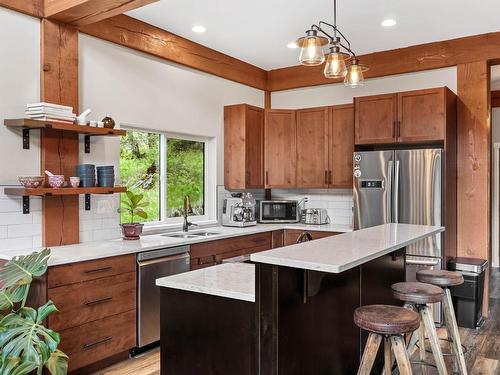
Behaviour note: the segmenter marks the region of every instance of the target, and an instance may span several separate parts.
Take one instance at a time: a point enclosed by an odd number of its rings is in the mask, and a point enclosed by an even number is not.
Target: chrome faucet
[[[189,195],[185,195],[184,198],[184,215],[183,232],[188,232],[190,226],[197,226],[197,224],[194,224],[188,221],[188,215],[193,213],[193,210],[191,205],[191,201]]]

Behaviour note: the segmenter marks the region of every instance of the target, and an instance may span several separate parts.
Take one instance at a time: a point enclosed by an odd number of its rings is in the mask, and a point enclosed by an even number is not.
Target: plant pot
[[[120,225],[122,230],[123,238],[125,240],[139,240],[143,230],[143,226],[145,226],[141,223],[131,223],[129,224],[122,224]]]

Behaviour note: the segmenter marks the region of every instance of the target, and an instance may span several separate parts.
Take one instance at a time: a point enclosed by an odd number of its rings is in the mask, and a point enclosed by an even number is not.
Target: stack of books
[[[72,123],[75,121],[76,116],[73,112],[73,108],[72,107],[49,103],[41,102],[40,103],[27,104],[26,115],[28,118],[46,121],[54,121]]]

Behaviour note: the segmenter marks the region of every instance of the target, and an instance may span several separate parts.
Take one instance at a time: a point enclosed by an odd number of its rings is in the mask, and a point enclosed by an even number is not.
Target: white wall
[[[429,88],[447,86],[456,93],[457,82],[456,73],[456,67],[449,68],[372,79],[367,80],[365,86],[354,89],[344,86],[342,83],[289,90],[272,93],[272,107],[278,109],[283,109],[304,108],[337,104],[344,104],[351,103],[354,97],[403,91]]]

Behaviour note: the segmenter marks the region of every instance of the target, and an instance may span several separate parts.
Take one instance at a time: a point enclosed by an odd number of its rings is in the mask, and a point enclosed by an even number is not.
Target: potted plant
[[[143,224],[134,221],[134,217],[139,217],[143,219],[148,219],[148,214],[143,208],[147,206],[148,202],[143,202],[144,196],[143,194],[136,194],[131,191],[127,191],[124,198],[121,202],[122,206],[119,210],[120,213],[127,213],[130,218],[130,222],[128,223],[121,224],[123,239],[128,240],[137,240],[139,239],[143,229]]]
[[[6,315],[0,315],[0,375],[21,375],[34,374],[41,375],[45,368],[51,375],[63,375],[67,373],[68,365],[68,358],[58,347],[60,340],[59,334],[45,327],[44,320],[51,314],[58,311],[53,302],[49,301],[37,309],[26,306],[28,295],[33,278],[42,276],[47,270],[47,263],[50,256],[50,249],[44,249],[43,251],[24,256],[15,257],[0,267],[0,311]]]

